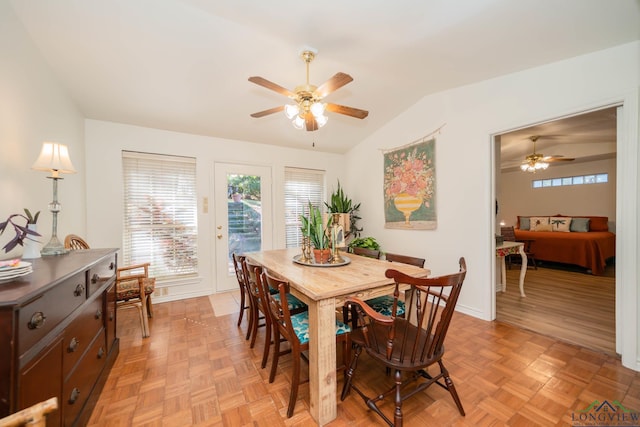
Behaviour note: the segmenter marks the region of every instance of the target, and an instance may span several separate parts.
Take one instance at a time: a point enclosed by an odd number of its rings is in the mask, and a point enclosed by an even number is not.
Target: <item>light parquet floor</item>
[[[228,308],[238,300],[230,293],[213,298],[214,310],[209,298],[203,297],[155,305],[150,338],[142,339],[135,310],[123,310],[117,314],[121,351],[92,415],[89,426],[304,426],[315,425],[308,411],[309,392],[307,384],[301,385],[294,416],[286,419],[289,385],[289,356],[282,357],[275,383],[268,384],[268,369],[260,369],[262,332],[253,350],[245,339],[246,319],[240,328],[236,327],[237,309]],[[586,409],[594,400],[619,400],[627,409],[640,410],[640,374],[622,367],[617,358],[498,322],[487,322],[456,312],[447,338],[445,360],[467,413],[466,417],[460,416],[447,391],[435,386],[409,399],[404,406],[405,426],[571,426],[574,411]],[[338,402],[338,417],[330,426],[360,426],[383,425],[380,419],[368,410],[360,398],[353,393],[343,402]],[[364,355],[355,381],[377,389],[391,380]],[[216,317],[213,310],[228,314]],[[338,396],[343,385],[339,379]]]
[[[598,276],[577,272],[548,268],[528,269],[525,280],[525,289],[526,297],[521,297],[518,289],[519,266],[507,271],[507,291],[496,294],[496,317],[498,321],[506,322],[519,327],[609,354],[615,355],[615,287],[614,266],[608,266],[605,275]]]

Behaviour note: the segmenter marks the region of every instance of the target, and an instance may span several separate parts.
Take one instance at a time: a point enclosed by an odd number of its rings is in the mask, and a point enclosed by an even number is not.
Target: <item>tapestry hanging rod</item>
[[[409,147],[416,144],[424,142],[429,138],[435,135],[440,134],[441,130],[446,124],[447,123],[443,123],[443,124],[433,131],[427,134],[422,137],[402,146],[388,149],[380,149],[383,153],[390,152],[388,151],[393,151]]]

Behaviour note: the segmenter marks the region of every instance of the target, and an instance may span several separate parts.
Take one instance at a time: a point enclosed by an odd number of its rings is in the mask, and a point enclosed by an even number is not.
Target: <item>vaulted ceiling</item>
[[[322,2],[237,0],[231,1],[189,0],[8,0],[44,58],[86,117],[195,134],[309,149],[314,141],[316,150],[344,153],[426,95],[640,39],[640,0],[421,0],[326,0]],[[295,130],[282,113],[256,119],[249,114],[283,104],[287,98],[246,81],[251,76],[261,76],[290,90],[305,82],[305,66],[298,54],[308,45],[319,52],[310,69],[310,82],[318,86],[339,71],[352,75],[354,81],[326,97],[331,102],[368,110],[370,115],[364,121],[329,112],[329,123],[317,132]]]

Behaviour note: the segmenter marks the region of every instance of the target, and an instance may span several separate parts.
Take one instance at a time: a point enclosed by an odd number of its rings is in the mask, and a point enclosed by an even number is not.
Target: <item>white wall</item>
[[[183,286],[165,284],[170,287],[167,298],[157,297],[157,301],[211,294],[215,291],[214,228],[215,221],[214,190],[211,186],[214,162],[222,162],[270,166],[272,170],[272,193],[274,197],[273,218],[277,219],[273,223],[274,248],[285,247],[284,198],[281,190],[284,186],[284,166],[325,170],[327,193],[331,192],[338,179],[342,180],[345,158],[340,155],[277,147],[260,144],[194,135],[93,120],[86,120],[87,183],[87,236],[92,246],[121,248],[122,242],[123,204],[123,192],[121,151],[126,150],[195,157],[197,173],[198,210],[198,252],[200,281]],[[202,202],[204,197],[209,197],[209,213],[203,213]]]
[[[489,321],[495,316],[494,208],[494,151],[492,136],[516,128],[619,102],[624,102],[624,127],[619,133],[622,140],[618,147],[618,240],[617,277],[619,299],[623,301],[619,311],[618,330],[624,364],[638,369],[638,292],[637,242],[638,218],[638,93],[640,74],[640,43],[637,42],[427,96],[348,153],[346,185],[354,200],[362,202],[361,213],[365,230],[363,234],[376,237],[384,250],[424,257],[435,274],[443,274],[456,270],[458,257],[465,256],[469,270],[458,305],[459,310]],[[394,148],[414,141],[443,125],[436,146],[438,226],[433,232],[384,229],[383,198],[383,158],[381,149]]]
[[[505,172],[500,175],[500,189],[497,193],[500,209],[497,220],[504,221],[506,226],[516,226],[517,216],[549,216],[559,214],[567,216],[609,216],[610,231],[615,232],[616,206],[616,167],[614,159],[609,159],[590,162],[562,164],[554,163],[546,170],[534,173],[524,173],[520,171]],[[607,183],[588,185],[549,187],[535,189],[531,187],[533,180],[585,175],[607,173],[609,178]]]
[[[59,199],[63,210],[58,216],[58,236],[63,238],[73,228],[82,233],[86,230],[85,215],[84,145],[83,118],[72,101],[67,95],[20,24],[8,2],[0,2],[0,205],[0,221],[4,221],[12,213],[23,213],[23,207],[33,212],[41,211],[38,227],[44,245],[51,238],[52,216],[47,207],[52,200],[52,181],[46,178],[47,173],[31,169],[44,141],[54,141],[68,145],[72,162],[78,173],[65,176],[59,183]],[[23,250],[20,246],[7,255],[0,249],[0,259],[21,255]],[[0,238],[0,248],[14,236],[9,229]]]

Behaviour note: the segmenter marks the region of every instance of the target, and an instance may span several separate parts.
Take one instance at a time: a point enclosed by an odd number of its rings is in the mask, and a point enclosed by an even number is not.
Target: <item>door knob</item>
[[[223,235],[222,234],[218,234],[217,237],[218,239],[222,239]]]
[[[221,230],[222,228],[222,226],[220,225],[216,227],[218,228],[216,229]]]

